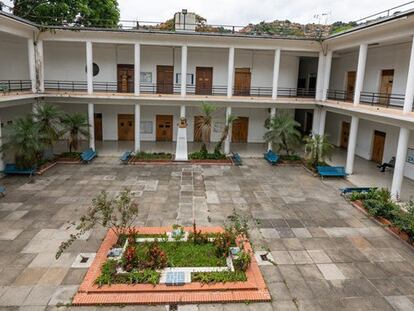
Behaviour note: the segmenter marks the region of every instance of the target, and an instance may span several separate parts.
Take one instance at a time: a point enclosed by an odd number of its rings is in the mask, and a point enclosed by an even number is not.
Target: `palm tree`
[[[38,164],[40,160],[45,147],[43,134],[40,130],[39,124],[35,122],[31,116],[27,116],[16,120],[11,124],[6,126],[4,130],[3,143],[0,149],[0,151],[8,151],[14,153],[16,166],[19,168],[31,168]]]
[[[263,137],[265,141],[272,144],[277,150],[285,150],[286,155],[290,155],[294,149],[299,143],[301,138],[301,134],[298,128],[301,125],[296,121],[289,115],[285,113],[282,113],[269,120],[266,121],[265,126],[268,130]]]
[[[305,137],[305,152],[312,166],[315,167],[321,163],[324,163],[326,158],[330,158],[331,155],[335,147],[330,143],[329,143],[327,135],[314,134],[313,136]]]
[[[232,124],[237,118],[238,117],[234,115],[230,115],[227,117],[227,121],[226,124],[223,129],[222,134],[219,141],[216,145],[215,148],[214,153],[218,154],[221,153],[221,150],[224,143],[228,135],[230,127]]]
[[[45,103],[36,105],[33,114],[33,116],[38,125],[41,132],[44,145],[52,150],[54,145],[60,137],[61,123],[60,124],[61,111],[54,105]]]
[[[62,117],[61,121],[63,126],[63,134],[68,134],[68,139],[69,151],[72,152],[72,150],[76,151],[78,150],[79,140],[82,138],[87,138],[90,136],[89,131],[90,126],[88,122],[87,118],[84,114],[78,113],[72,114],[66,114]]]
[[[201,135],[202,144],[201,148],[201,152],[206,153],[207,153],[207,148],[206,144],[211,132],[212,124],[212,114],[217,110],[217,106],[213,104],[205,102],[204,101],[201,105],[201,110],[203,114],[203,118],[198,118],[196,123],[195,126],[197,130],[196,131],[196,135]]]

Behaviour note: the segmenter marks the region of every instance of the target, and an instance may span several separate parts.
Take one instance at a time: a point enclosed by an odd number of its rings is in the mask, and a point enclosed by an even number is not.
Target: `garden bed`
[[[56,160],[58,163],[62,163],[64,164],[69,163],[67,164],[81,163],[81,153],[79,152],[65,152],[56,156]]]
[[[195,236],[192,228],[182,228],[182,234],[177,233],[177,229],[169,227],[146,227],[137,229],[139,233],[132,240],[130,234],[127,239],[118,237],[113,231],[109,230],[83,282],[73,300],[74,305],[117,304],[160,304],[230,302],[267,301],[271,299],[258,266],[253,255],[249,265],[240,265],[242,254],[249,254],[253,251],[247,239],[237,239],[238,248],[220,247],[220,242],[226,232],[220,227],[201,228]],[[109,252],[115,247],[119,247],[125,241],[120,254],[111,254],[119,257],[107,257]],[[182,279],[171,280],[171,276],[182,273]],[[224,257],[222,249],[227,249]]]

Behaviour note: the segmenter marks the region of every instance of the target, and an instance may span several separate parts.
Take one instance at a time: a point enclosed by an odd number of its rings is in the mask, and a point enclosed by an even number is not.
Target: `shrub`
[[[236,237],[237,236],[232,233],[234,232],[228,231],[227,230],[222,233],[219,233],[214,240],[214,244],[216,248],[216,255],[219,257],[227,257],[229,254],[229,249],[231,246],[235,246]]]
[[[245,273],[241,271],[237,271],[233,272],[229,271],[221,271],[217,272],[204,272],[192,273],[192,281],[199,282],[207,284],[208,283],[218,283],[235,282],[239,281],[243,282],[247,281],[247,278]]]
[[[196,224],[194,221],[193,226],[193,233],[192,231],[189,235],[189,240],[192,240],[194,244],[204,244],[209,242],[209,234],[203,233],[202,234],[201,230],[197,230]]]
[[[148,268],[155,269],[161,269],[166,267],[168,263],[168,258],[165,252],[161,248],[158,242],[159,241],[154,241],[149,245],[148,252],[148,260],[146,264],[147,269]]]
[[[241,251],[237,256],[237,257],[233,259],[233,264],[236,271],[241,271],[245,272],[249,266],[251,262],[251,257],[249,253],[245,251]]]
[[[215,160],[226,159],[226,156],[223,154],[219,152],[209,153],[205,151],[198,151],[189,154],[189,159],[196,160]]]
[[[139,259],[136,253],[135,248],[134,246],[128,246],[123,255],[121,260],[122,266],[123,267],[125,271],[129,272],[138,267],[139,263]]]

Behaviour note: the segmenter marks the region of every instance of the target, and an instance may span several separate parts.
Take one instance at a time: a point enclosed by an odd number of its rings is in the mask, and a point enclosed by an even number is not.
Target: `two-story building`
[[[214,102],[219,107],[214,116],[211,141],[217,141],[229,113],[239,117],[233,125],[223,151],[227,153],[237,147],[260,144],[261,152],[266,148],[263,140],[265,120],[283,109],[291,112],[300,123],[305,133],[326,133],[333,144],[346,150],[346,172],[353,173],[355,155],[379,163],[386,162],[393,156],[397,156],[391,189],[394,197],[400,195],[403,176],[414,179],[414,135],[409,136],[414,127],[413,101],[414,97],[414,10],[406,10],[361,24],[357,27],[325,38],[306,38],[252,34],[234,31],[210,32],[197,31],[191,20],[184,25],[181,19],[177,17],[175,31],[166,31],[138,25],[132,28],[104,29],[66,26],[45,28],[9,14],[0,12],[0,83],[2,87],[0,98],[0,118],[2,126],[31,111],[34,103],[47,102],[58,105],[65,112],[82,112],[87,114],[91,125],[89,146],[94,149],[104,148],[106,143],[119,145],[121,149],[142,150],[143,142],[163,142],[163,146],[173,146],[177,133],[177,124],[180,117],[186,117],[188,121],[187,135],[190,142],[200,141],[195,124],[200,115],[200,102]]]

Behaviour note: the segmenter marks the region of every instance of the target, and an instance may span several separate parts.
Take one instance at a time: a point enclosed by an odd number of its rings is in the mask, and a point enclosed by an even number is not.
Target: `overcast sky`
[[[125,20],[158,21],[163,21],[172,17],[174,13],[184,8],[196,13],[206,18],[209,24],[222,24],[245,25],[250,22],[255,23],[262,21],[283,20],[287,19],[293,21],[304,23],[318,22],[314,17],[317,14],[329,13],[328,23],[340,20],[345,21],[355,20],[404,3],[409,0],[339,0],[231,0],[118,0],[121,12],[121,18]],[[322,23],[326,22],[323,17]]]

